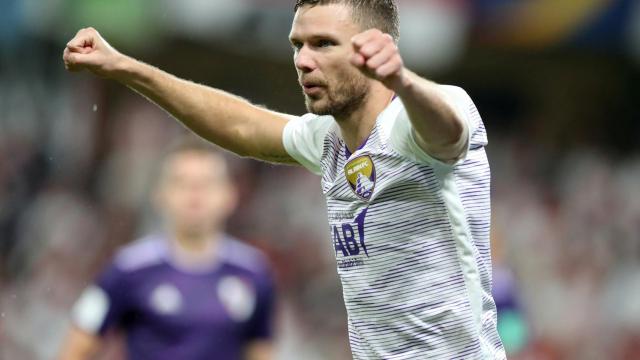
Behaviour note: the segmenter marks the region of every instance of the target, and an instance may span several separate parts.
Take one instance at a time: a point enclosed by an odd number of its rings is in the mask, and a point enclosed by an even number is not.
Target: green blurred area
[[[66,33],[85,27],[93,27],[108,35],[113,41],[128,47],[151,47],[157,44],[158,23],[156,22],[159,1],[145,0],[67,0],[65,4],[65,18],[70,20],[61,22]]]

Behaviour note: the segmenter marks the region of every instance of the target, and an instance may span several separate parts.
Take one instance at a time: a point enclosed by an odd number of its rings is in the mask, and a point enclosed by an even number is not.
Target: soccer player
[[[93,28],[81,29],[65,48],[63,58],[69,71],[87,69],[101,76],[119,81],[150,99],[201,136],[240,155],[275,163],[299,164],[322,177],[322,190],[326,197],[330,230],[347,311],[351,349],[354,359],[505,359],[505,353],[497,332],[495,304],[491,296],[490,221],[490,171],[484,148],[488,138],[475,105],[463,89],[434,83],[407,70],[396,45],[399,37],[397,8],[393,0],[297,0],[290,38],[295,66],[309,113],[299,117],[267,110],[228,93],[180,79],[116,51]]]
[[[72,328],[62,349],[60,359],[65,360],[88,359],[99,350],[102,337],[110,328],[125,331],[128,359],[245,359],[254,360],[271,359],[271,336],[273,301],[272,281],[264,258],[258,251],[223,234],[224,222],[234,209],[236,198],[224,157],[202,141],[184,141],[171,148],[162,164],[154,198],[156,206],[163,219],[164,228],[161,232],[145,237],[122,249],[94,285],[85,290],[72,310]]]

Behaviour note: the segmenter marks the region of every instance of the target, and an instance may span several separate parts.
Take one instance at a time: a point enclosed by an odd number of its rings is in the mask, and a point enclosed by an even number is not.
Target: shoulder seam
[[[118,251],[114,259],[114,266],[119,270],[123,272],[131,272],[147,268],[161,263],[164,259],[160,241],[157,237],[151,236],[142,237],[123,247]]]

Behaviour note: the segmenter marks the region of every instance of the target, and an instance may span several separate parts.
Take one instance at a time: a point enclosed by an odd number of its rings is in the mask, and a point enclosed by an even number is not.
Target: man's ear
[[[235,212],[239,205],[240,198],[239,192],[236,186],[229,180],[230,182],[227,187],[228,187],[227,191],[225,192],[225,196],[227,196],[226,207],[226,213],[227,217],[231,216]]]

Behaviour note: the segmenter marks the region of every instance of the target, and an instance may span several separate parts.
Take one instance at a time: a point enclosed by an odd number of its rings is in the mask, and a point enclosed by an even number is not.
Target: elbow
[[[468,130],[464,123],[464,120],[457,116],[453,116],[451,123],[451,131],[449,139],[449,145],[454,147],[466,143],[466,141]]]
[[[252,157],[255,152],[254,143],[251,139],[255,139],[249,127],[239,124],[229,129],[228,133],[224,137],[220,139],[220,143],[216,144],[240,157],[247,158]]]
[[[450,135],[446,144],[444,144],[443,148],[444,157],[451,161],[456,161],[461,158],[464,154],[468,143],[469,134],[468,133],[469,131],[463,120],[456,116],[452,122],[452,127]]]
[[[468,141],[468,130],[462,120],[456,117],[452,119],[450,124],[445,131],[441,132],[439,137],[430,141],[423,141],[421,145],[425,151],[438,160],[448,163],[453,163],[464,156],[465,151]]]
[[[467,128],[463,122],[464,120],[457,116],[452,114],[449,121],[446,130],[442,132],[442,134],[435,145],[440,148],[445,149],[455,149],[460,147],[466,143],[467,134],[468,132]]]

